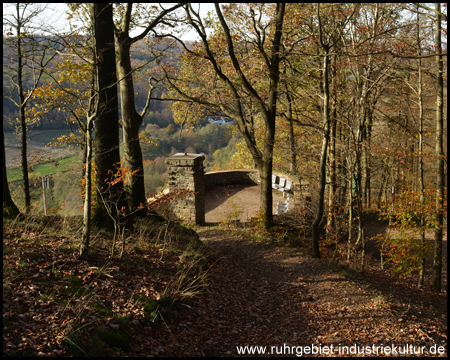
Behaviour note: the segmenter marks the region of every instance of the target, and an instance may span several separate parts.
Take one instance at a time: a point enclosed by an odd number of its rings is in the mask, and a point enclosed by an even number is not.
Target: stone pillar
[[[203,154],[178,153],[166,159],[166,163],[168,167],[169,183],[169,193],[176,191],[182,194],[176,196],[171,206],[172,212],[175,216],[181,220],[202,225],[205,223],[205,186],[203,162],[205,158]]]

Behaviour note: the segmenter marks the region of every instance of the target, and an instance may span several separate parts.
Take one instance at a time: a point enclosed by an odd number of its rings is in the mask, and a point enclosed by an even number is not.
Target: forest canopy
[[[422,235],[428,227],[436,232],[436,278],[438,274],[443,229],[446,220],[447,130],[447,6],[443,4],[399,4],[239,3],[215,4],[208,14],[199,13],[197,4],[180,4],[164,6],[117,4],[107,7],[112,13],[105,21],[111,29],[103,48],[99,45],[106,35],[95,33],[103,30],[85,4],[71,4],[67,19],[71,25],[65,33],[54,32],[37,17],[22,27],[11,14],[4,19],[3,76],[4,131],[13,131],[20,137],[23,196],[27,213],[31,207],[28,174],[27,134],[36,130],[65,130],[54,143],[76,146],[83,155],[76,159],[79,172],[87,161],[89,143],[88,132],[92,130],[93,154],[98,172],[101,166],[97,156],[109,147],[115,151],[115,164],[102,167],[104,174],[122,173],[127,212],[133,213],[145,203],[147,194],[165,187],[166,181],[163,166],[149,165],[145,161],[162,163],[165,157],[177,151],[205,152],[209,168],[256,167],[261,175],[261,222],[266,229],[274,225],[271,180],[272,171],[286,172],[311,186],[308,210],[313,214],[311,242],[314,257],[319,257],[319,240],[336,241],[343,236],[339,229],[347,229],[349,250],[359,248],[364,240],[364,212],[376,212],[403,227],[415,227]],[[208,116],[225,116],[233,119],[236,125],[226,128],[205,123]],[[101,118],[110,107],[114,107],[114,129],[100,129]],[[393,257],[401,252],[400,245],[383,238],[383,244]],[[98,147],[102,136],[120,137],[120,142]],[[119,76],[111,83],[103,82],[101,69],[110,65],[108,77]],[[423,266],[419,257],[408,269],[420,270]],[[95,186],[120,185],[111,179],[107,185],[97,178]],[[103,92],[117,85],[117,90],[101,99]],[[419,242],[412,245],[420,252],[425,245]],[[196,40],[186,40],[185,35],[191,31]],[[97,125],[90,130],[89,118]]]

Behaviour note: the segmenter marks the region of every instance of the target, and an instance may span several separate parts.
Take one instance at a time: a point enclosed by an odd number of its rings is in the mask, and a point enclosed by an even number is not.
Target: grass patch
[[[115,329],[108,329],[101,327],[94,329],[93,334],[97,337],[102,341],[112,347],[117,347],[121,349],[126,352],[132,351],[131,342],[132,338],[130,334],[124,331],[119,328]]]
[[[92,329],[88,336],[81,326],[73,329],[64,339],[62,343],[68,354],[72,356],[81,357],[87,356],[92,357],[103,357],[108,356],[108,348],[118,348],[127,353],[131,352],[133,348],[131,344],[132,336],[129,332],[116,325],[118,327],[108,328],[99,326]]]
[[[371,300],[377,305],[375,306],[382,306],[386,304],[387,303],[387,299],[383,295],[379,295],[375,297]]]
[[[144,326],[151,325],[156,328],[160,327],[162,323],[162,319],[161,314],[159,310],[161,305],[156,299],[148,297],[142,294],[134,294],[133,297],[137,304],[143,308],[144,317],[140,319],[140,323]]]
[[[352,274],[349,273],[345,270],[341,270],[343,271],[340,271],[339,275],[343,278],[347,279],[351,279],[353,277]]]

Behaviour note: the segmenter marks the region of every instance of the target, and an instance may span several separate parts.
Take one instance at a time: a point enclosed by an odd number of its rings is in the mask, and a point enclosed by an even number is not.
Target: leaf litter
[[[27,232],[23,229],[4,227],[3,234],[3,355],[60,356],[74,355],[141,356],[238,356],[236,346],[294,347],[317,345],[400,345],[447,346],[447,310],[446,291],[417,290],[412,279],[399,279],[379,269],[376,260],[369,260],[364,274],[350,271],[343,273],[338,265],[314,259],[291,247],[254,240],[227,229],[208,227],[198,229],[200,238],[209,250],[206,280],[201,294],[177,307],[156,308],[160,313],[159,321],[150,318],[151,302],[145,303],[141,299],[154,299],[158,303],[180,267],[180,255],[174,252],[161,259],[160,248],[150,247],[136,251],[127,250],[122,259],[111,258],[100,250],[91,260],[80,260],[67,244],[67,239],[44,231]],[[92,345],[93,334],[100,340]]]

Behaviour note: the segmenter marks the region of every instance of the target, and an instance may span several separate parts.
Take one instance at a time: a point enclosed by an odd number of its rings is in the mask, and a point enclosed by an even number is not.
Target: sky
[[[49,3],[46,9],[42,14],[43,19],[45,24],[51,25],[55,30],[63,32],[63,31],[67,31],[69,27],[69,23],[66,19],[65,11],[67,10],[67,5],[64,3]],[[200,5],[200,13],[206,17],[207,12],[214,10],[214,3],[193,3],[195,9]],[[3,3],[3,15],[11,14],[14,10],[14,3]],[[194,40],[198,39],[193,31],[185,34],[182,38],[184,40]],[[139,30],[131,33],[131,36],[136,36],[139,32]],[[163,4],[167,7],[168,4]]]

